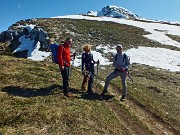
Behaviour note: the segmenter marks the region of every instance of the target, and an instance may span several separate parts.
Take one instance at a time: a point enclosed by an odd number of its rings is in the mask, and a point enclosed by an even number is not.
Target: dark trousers
[[[64,70],[59,70],[61,71],[61,75],[63,80],[63,90],[64,94],[67,94],[69,91],[69,79],[70,71],[70,67],[64,67]]]
[[[88,88],[87,92],[92,92],[92,88],[94,76],[94,70],[92,71],[90,71],[90,77],[88,81]]]

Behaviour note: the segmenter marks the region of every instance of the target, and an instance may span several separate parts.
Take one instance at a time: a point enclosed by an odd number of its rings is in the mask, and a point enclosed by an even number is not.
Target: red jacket
[[[64,45],[60,45],[58,48],[58,62],[60,67],[64,66],[69,67],[70,65],[71,58],[70,49],[69,45],[65,43]]]

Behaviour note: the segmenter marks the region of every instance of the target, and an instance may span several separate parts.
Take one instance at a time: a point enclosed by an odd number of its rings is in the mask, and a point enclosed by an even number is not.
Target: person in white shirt
[[[122,96],[120,100],[120,101],[124,101],[126,96],[127,91],[126,84],[126,77],[128,70],[130,64],[128,56],[124,53],[123,54],[123,49],[122,45],[117,45],[116,47],[117,53],[118,54],[114,55],[113,60],[113,67],[115,68],[113,72],[107,76],[104,87],[103,91],[100,96],[102,99],[103,97],[107,91],[109,84],[111,80],[116,78],[116,77],[120,76],[123,89],[122,87]]]

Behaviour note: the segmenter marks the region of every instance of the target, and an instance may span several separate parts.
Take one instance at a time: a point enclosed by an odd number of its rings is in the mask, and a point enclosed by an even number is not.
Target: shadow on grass
[[[100,98],[99,99],[99,94],[97,93],[88,94],[86,93],[82,93],[81,97],[80,98],[88,100],[99,100]]]
[[[89,94],[85,93],[83,93],[80,98],[82,99],[91,100],[99,100],[103,101],[101,100],[109,101],[115,97],[111,95],[107,95],[103,96],[103,97],[102,99],[98,93]]]
[[[70,88],[70,92],[74,94],[80,94],[83,93],[79,90],[74,88]]]
[[[28,98],[33,97],[41,96],[52,95],[54,90],[61,90],[62,92],[63,87],[60,85],[54,85],[50,86],[46,88],[35,89],[33,88],[23,88],[19,86],[9,86],[5,87],[0,91],[8,93],[10,95],[22,97]]]
[[[41,96],[54,95],[58,93],[54,91],[61,91],[63,94],[63,86],[59,85],[52,85],[46,88],[41,88],[37,89],[31,88],[25,88],[18,86],[7,86],[1,89],[3,90],[0,91],[8,93],[10,95],[22,97],[28,98],[33,97]],[[88,93],[83,93],[80,91],[74,88],[70,88],[70,92],[72,92],[74,94],[81,94],[81,97],[76,97],[80,99],[91,100],[109,100],[113,98],[115,96],[110,95],[106,95],[101,99],[98,93],[86,94]]]

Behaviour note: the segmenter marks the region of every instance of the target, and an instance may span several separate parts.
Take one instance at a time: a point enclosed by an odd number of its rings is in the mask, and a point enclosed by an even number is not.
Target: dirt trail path
[[[171,128],[170,126],[162,121],[156,116],[148,110],[145,109],[142,104],[139,103],[135,101],[134,100],[130,95],[128,95],[125,101],[122,103],[119,100],[119,104],[123,104],[124,104],[129,111],[134,115],[155,134],[160,135],[176,135],[178,134],[176,130]],[[120,89],[112,84],[110,84],[108,90],[111,94],[115,96],[115,99],[120,100],[120,98],[121,94],[118,92],[119,90]],[[112,110],[112,111],[118,115],[118,112],[112,104],[107,106]],[[99,82],[104,83],[102,80],[98,80]],[[142,131],[141,134],[143,134]]]

